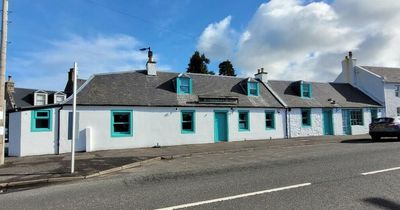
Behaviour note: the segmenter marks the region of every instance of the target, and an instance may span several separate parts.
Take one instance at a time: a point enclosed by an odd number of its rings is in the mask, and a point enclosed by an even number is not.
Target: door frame
[[[324,109],[322,110],[323,126],[323,134],[326,135],[335,135],[334,123],[333,110],[331,109]],[[325,111],[329,112],[330,118],[330,124],[332,128],[332,133],[330,134],[326,134],[326,130],[325,121],[326,121],[324,112],[327,112]]]
[[[213,125],[214,129],[214,142],[229,142],[229,121],[228,112],[230,111],[226,110],[214,110],[214,121]],[[217,140],[216,135],[216,122],[215,124],[216,120],[216,114],[219,113],[224,113],[226,117],[225,116],[226,122],[226,137],[227,137],[226,141],[223,141]]]

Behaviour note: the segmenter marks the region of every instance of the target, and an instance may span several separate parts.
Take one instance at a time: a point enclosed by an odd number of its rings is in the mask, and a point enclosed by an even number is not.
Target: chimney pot
[[[264,72],[264,68],[261,68],[261,72],[263,73]]]
[[[12,81],[12,76],[9,75],[8,78],[7,82],[5,84],[7,90],[11,93],[13,93],[15,90],[15,84],[13,80]]]
[[[349,51],[349,57],[351,60],[352,56],[352,51]]]

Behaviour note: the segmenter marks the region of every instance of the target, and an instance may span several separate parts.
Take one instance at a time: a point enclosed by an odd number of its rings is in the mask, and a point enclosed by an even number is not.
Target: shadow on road
[[[339,143],[351,143],[356,144],[363,143],[361,144],[372,143],[377,143],[394,142],[400,142],[397,138],[383,138],[381,139],[376,141],[372,141],[372,139],[354,139],[344,140]]]
[[[370,204],[380,208],[383,208],[391,210],[399,210],[400,208],[400,204],[390,200],[382,198],[374,197],[369,198],[363,199],[363,201]]]

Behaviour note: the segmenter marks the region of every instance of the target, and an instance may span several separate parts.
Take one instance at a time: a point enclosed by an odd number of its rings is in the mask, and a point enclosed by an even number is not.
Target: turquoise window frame
[[[184,134],[191,134],[195,133],[195,126],[196,128],[195,123],[196,118],[195,115],[195,111],[193,110],[182,110],[181,113],[181,133]],[[184,123],[183,119],[183,115],[188,113],[191,113],[192,115],[192,119],[191,124],[192,128],[191,130],[183,129],[183,123]]]
[[[302,127],[311,127],[312,125],[311,113],[311,109],[301,109],[301,121]],[[303,123],[303,112],[307,112],[307,119],[308,119],[307,123]]]
[[[304,98],[312,98],[312,87],[310,83],[304,83],[302,80],[300,87],[301,97]],[[310,96],[306,96],[305,93],[305,89],[308,89],[309,95]]]
[[[247,92],[248,96],[259,96],[259,83],[257,82],[248,82],[247,85]],[[256,94],[251,94],[251,89],[255,89],[250,86],[253,84],[255,84]]]
[[[176,91],[178,95],[192,94],[192,79],[189,77],[177,77],[176,82],[177,83],[176,87]],[[181,85],[183,80],[188,80],[188,86],[189,84],[188,91],[189,92],[182,91],[181,89]]]
[[[51,109],[42,109],[40,110],[32,110],[31,113],[31,132],[48,132],[52,131],[52,122],[53,114]],[[48,119],[48,128],[36,128],[36,120],[39,119]],[[44,112],[48,113],[48,115],[44,117],[45,116],[39,116],[36,114],[40,112]]]
[[[111,128],[111,137],[129,137],[133,136],[133,111],[131,110],[111,110],[111,118],[110,122]],[[116,113],[128,113],[129,115],[129,132],[115,132],[114,129],[114,124],[119,124],[114,122],[114,114]],[[124,123],[118,123],[121,124],[126,124]]]
[[[266,130],[274,130],[275,128],[275,111],[265,111],[265,126]],[[267,125],[267,115],[272,115],[271,119],[272,125],[273,126],[269,127]]]
[[[250,112],[247,110],[241,110],[239,111],[238,112],[238,130],[241,131],[250,131]],[[247,125],[247,128],[241,128],[240,125],[241,121],[240,118],[240,114],[246,114],[246,118],[245,121]]]

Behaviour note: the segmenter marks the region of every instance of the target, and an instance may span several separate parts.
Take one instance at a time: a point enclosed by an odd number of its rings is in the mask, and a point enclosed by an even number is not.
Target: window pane
[[[362,110],[354,110],[350,111],[350,119],[351,125],[363,125]]]
[[[249,94],[252,95],[257,95],[257,87],[258,83],[252,82],[250,82],[248,88],[249,86]]]
[[[250,89],[250,95],[257,95],[257,90],[255,89]]]
[[[248,125],[248,113],[244,112],[240,113],[239,114],[239,128],[240,130],[244,129],[242,130],[247,130],[249,128]]]
[[[181,92],[184,93],[189,93],[189,87],[187,86],[181,86],[180,89]]]
[[[266,122],[265,120],[266,124],[266,127],[269,128],[274,128],[273,117],[273,113],[266,113]]]
[[[118,122],[129,123],[129,115],[131,114],[127,113],[114,113],[114,122]]]
[[[182,112],[182,130],[187,131],[192,131],[194,130],[193,125],[193,112]]]
[[[127,124],[114,124],[114,132],[118,132],[123,133],[121,132],[125,133],[129,133],[130,129],[130,127],[129,123]]]
[[[48,117],[48,113],[49,115],[48,111],[38,111],[37,113],[36,111],[36,116],[39,117]]]
[[[180,78],[180,82],[181,86],[189,86],[189,79],[187,78]]]
[[[49,128],[49,119],[36,119],[36,128]]]
[[[185,112],[187,113],[182,113],[182,121],[190,121],[191,123],[192,119],[192,113],[191,113]]]
[[[246,121],[242,121],[240,122],[239,123],[239,128],[242,129],[247,129],[247,125]]]
[[[56,102],[60,102],[64,101],[64,96],[57,96],[56,98]]]
[[[39,94],[37,94],[36,97],[37,100],[45,100],[45,95]]]
[[[302,124],[305,125],[310,125],[311,123],[310,115],[310,111],[308,110],[302,110],[301,114],[302,116]]]
[[[183,130],[187,130],[192,131],[193,130],[192,126],[192,122],[182,122],[182,128]]]
[[[45,101],[43,100],[36,100],[36,105],[45,105]]]

